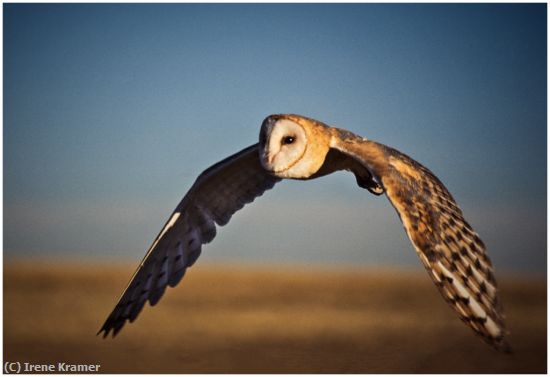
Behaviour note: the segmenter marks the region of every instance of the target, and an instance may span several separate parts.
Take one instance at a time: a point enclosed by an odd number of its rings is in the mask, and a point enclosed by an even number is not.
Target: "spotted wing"
[[[352,158],[360,161],[382,185],[388,198],[398,213],[408,236],[413,244],[420,259],[445,300],[453,307],[463,321],[485,340],[499,350],[509,351],[510,349],[504,338],[506,330],[492,265],[483,242],[478,235],[467,222],[452,196],[436,176],[426,168],[407,156],[396,150],[371,141],[345,141],[339,146],[339,150]]]
[[[214,165],[202,173],[174,211],[143,259],[115,307],[98,333],[102,332],[105,338],[112,329],[114,337],[128,321],[134,321],[147,301],[152,305],[156,304],[162,296],[167,286],[175,287],[184,275],[187,268],[193,265],[201,253],[201,245],[212,241],[216,234],[216,224],[220,226],[226,225],[234,213],[275,185],[280,179],[270,175],[262,168],[259,158],[258,145],[255,144],[228,158]]]

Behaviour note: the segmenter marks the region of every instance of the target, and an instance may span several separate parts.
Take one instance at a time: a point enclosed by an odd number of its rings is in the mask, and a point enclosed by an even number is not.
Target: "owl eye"
[[[293,136],[285,136],[282,140],[282,144],[285,145],[291,144],[295,141],[295,137]]]

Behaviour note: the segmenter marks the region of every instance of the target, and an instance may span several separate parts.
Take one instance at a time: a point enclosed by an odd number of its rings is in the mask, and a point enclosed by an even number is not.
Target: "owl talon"
[[[359,175],[356,174],[356,180],[359,187],[366,189],[373,194],[378,196],[384,193],[384,188],[377,182],[376,181],[373,176],[369,175],[368,177],[363,177]]]

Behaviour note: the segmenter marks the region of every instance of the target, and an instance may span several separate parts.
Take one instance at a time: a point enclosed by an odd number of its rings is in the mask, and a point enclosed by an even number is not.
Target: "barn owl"
[[[167,286],[174,287],[183,277],[187,268],[193,265],[201,253],[201,245],[211,242],[216,234],[216,226],[226,225],[234,213],[274,186],[280,179],[309,180],[340,170],[346,170],[353,173],[359,186],[376,195],[385,194],[395,209],[424,267],[444,298],[464,322],[487,342],[498,350],[509,351],[509,346],[505,339],[506,330],[492,265],[486,253],[484,244],[478,235],[466,221],[452,196],[436,176],[423,166],[406,155],[392,148],[356,135],[346,130],[328,126],[316,120],[297,115],[281,114],[268,116],[262,123],[258,142],[210,167],[201,174],[173,212],[147,252],[115,307],[98,333],[105,337],[112,331],[115,336],[128,320],[133,323],[147,301],[153,306],[160,300]]]

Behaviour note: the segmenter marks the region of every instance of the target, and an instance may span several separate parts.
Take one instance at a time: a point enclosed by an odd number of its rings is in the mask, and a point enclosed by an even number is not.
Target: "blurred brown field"
[[[177,289],[169,289],[155,309],[147,306],[135,322],[126,326],[116,338],[105,339],[95,335],[136,267],[129,264],[99,263],[49,263],[11,262],[4,263],[4,361],[43,363],[101,364],[100,372],[109,373],[547,373],[546,279],[498,275],[514,353],[509,355],[494,351],[463,324],[443,300],[421,267],[412,270],[291,266],[220,265],[199,264],[189,270]]]

